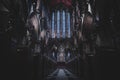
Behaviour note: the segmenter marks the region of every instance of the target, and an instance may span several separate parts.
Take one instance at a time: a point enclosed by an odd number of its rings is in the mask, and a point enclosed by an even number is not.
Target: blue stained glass
[[[60,36],[60,11],[57,11],[57,38],[61,37]]]
[[[54,38],[54,13],[53,11],[52,18],[52,38]]]
[[[68,13],[68,23],[67,21],[68,25],[68,38],[70,38],[70,13]]]
[[[60,35],[61,35],[62,38],[65,38],[66,37],[66,30],[68,32],[68,38],[70,38],[71,37],[71,29],[70,28],[71,26],[70,26],[70,13],[68,12],[66,13],[65,10],[64,10],[61,12],[58,10],[57,12],[54,12],[52,13],[52,22],[51,22],[51,25],[52,27],[51,28],[52,28],[52,38],[55,38],[55,29],[57,30],[57,33],[56,33],[57,38],[60,38]],[[56,14],[56,19],[55,19],[55,14]],[[56,28],[55,28],[55,23],[56,23]],[[62,34],[59,33],[62,32]],[[66,17],[66,16],[68,16]],[[56,21],[55,21],[56,20]]]
[[[62,19],[63,25],[63,30],[62,37],[65,38],[65,11],[63,11],[62,15],[63,19],[62,17],[63,21]]]

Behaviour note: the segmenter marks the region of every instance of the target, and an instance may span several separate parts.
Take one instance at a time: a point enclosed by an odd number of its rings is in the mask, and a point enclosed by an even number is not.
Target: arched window
[[[52,28],[51,26],[52,30],[51,28],[52,32],[52,36],[51,34],[52,38],[56,38],[54,37],[59,38],[67,38],[65,37],[70,38],[71,36],[71,31],[70,18],[70,12],[66,10],[62,9],[54,11],[52,13],[52,21],[51,19],[52,23],[51,21],[52,25],[51,24]]]

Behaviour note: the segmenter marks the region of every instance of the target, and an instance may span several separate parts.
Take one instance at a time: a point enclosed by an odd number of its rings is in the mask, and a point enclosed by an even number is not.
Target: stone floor
[[[62,68],[57,68],[59,69],[56,69],[53,73],[48,76],[46,80],[81,80],[79,79],[73,74],[66,69]]]

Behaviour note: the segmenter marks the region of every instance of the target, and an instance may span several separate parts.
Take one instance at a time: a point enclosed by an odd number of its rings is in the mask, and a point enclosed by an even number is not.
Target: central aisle
[[[80,80],[78,78],[66,69],[62,68],[58,68],[60,69],[57,69],[51,74],[47,77],[47,80]]]
[[[65,69],[59,69],[58,73],[56,77],[56,80],[68,80],[68,78],[65,73],[64,70]]]

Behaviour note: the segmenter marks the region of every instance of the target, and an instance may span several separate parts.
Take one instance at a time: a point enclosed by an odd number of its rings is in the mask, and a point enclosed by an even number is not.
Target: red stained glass
[[[50,5],[53,7],[61,3],[68,7],[71,7],[72,4],[72,0],[51,0]]]

